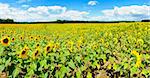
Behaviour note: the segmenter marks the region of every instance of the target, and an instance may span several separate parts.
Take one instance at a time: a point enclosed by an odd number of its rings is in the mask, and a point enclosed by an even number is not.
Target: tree
[[[150,22],[150,19],[145,19],[147,20],[142,20],[142,22]]]
[[[14,20],[12,19],[0,19],[0,23],[14,23]]]

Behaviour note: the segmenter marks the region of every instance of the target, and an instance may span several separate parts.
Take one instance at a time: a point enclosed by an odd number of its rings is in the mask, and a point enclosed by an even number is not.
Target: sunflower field
[[[138,22],[134,23],[120,23],[98,24],[57,24],[0,24],[0,78],[138,78],[150,78],[150,23],[145,23]]]

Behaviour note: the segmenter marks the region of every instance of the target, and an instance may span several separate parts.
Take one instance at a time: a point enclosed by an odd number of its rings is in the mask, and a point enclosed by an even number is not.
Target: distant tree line
[[[59,24],[68,23],[116,23],[127,22],[125,23],[133,22],[137,22],[135,21],[81,21],[75,20],[77,21],[69,20],[58,20],[54,21],[42,22],[16,22],[12,19],[0,19],[0,23],[7,24],[35,24],[48,23],[61,23]],[[150,22],[150,20],[143,20],[140,22]]]
[[[147,20],[142,20],[142,22],[150,22],[150,19],[145,19]]]
[[[38,24],[43,23],[61,23],[59,24],[68,23],[114,23],[127,22],[136,22],[134,21],[81,21],[75,20],[77,21],[69,20],[57,20],[57,21],[43,22],[29,22],[32,24],[36,24],[40,23]]]
[[[0,19],[0,23],[14,23],[14,20],[12,19]]]

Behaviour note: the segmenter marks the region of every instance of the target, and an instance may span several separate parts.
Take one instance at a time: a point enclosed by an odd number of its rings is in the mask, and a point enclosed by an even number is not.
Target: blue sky
[[[0,18],[11,18],[16,20],[17,21],[46,21],[59,19],[72,20],[97,20],[101,21],[102,20],[106,21],[117,20],[133,20],[148,19],[150,14],[149,12],[150,8],[150,1],[148,0],[0,0],[0,11],[3,10],[3,11],[5,10],[6,12],[1,12],[0,13]],[[8,13],[7,11],[8,11],[11,13]],[[116,19],[113,17],[117,17]],[[4,8],[5,6],[5,9],[1,9]],[[43,8],[44,10],[44,11],[42,10]],[[24,18],[24,19],[22,18],[23,16]],[[128,18],[123,18],[126,17]],[[15,13],[16,12],[18,13]]]

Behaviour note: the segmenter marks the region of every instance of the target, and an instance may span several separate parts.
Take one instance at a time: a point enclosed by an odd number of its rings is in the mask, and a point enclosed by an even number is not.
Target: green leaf
[[[21,69],[17,67],[13,72],[13,78],[16,78],[19,73]]]
[[[72,61],[68,62],[69,67],[73,68],[74,70],[76,67],[73,61],[71,60]]]
[[[132,67],[131,70],[131,74],[133,74],[137,72],[138,70],[138,68],[136,67]]]
[[[60,56],[61,58],[61,62],[64,63],[66,62],[66,57],[64,56]]]
[[[114,64],[113,67],[115,70],[119,70],[119,65],[118,64]]]
[[[96,60],[94,63],[93,61],[92,67],[96,68],[97,64],[98,64]]]
[[[81,58],[78,56],[75,57],[75,59],[78,60],[76,61],[80,63]]]
[[[59,73],[60,72],[56,71],[57,73],[55,75],[56,78],[59,78]]]
[[[62,66],[60,70],[60,72],[61,72],[59,76],[61,77],[59,78],[63,78],[65,75],[65,73],[67,73],[66,67],[64,66]]]
[[[81,70],[79,68],[77,72],[76,71],[76,76],[77,78],[81,78]]]
[[[87,78],[92,78],[92,74],[89,72],[88,71]]]
[[[103,54],[102,54],[99,56],[103,59],[106,59],[106,56]]]
[[[45,59],[44,61],[43,59],[40,63],[41,67],[43,67],[43,66],[47,65],[47,60]]]
[[[29,77],[33,75],[34,75],[34,71],[31,69],[30,69],[27,74]]]
[[[80,68],[81,71],[83,71],[87,69],[87,67],[82,65]]]
[[[3,65],[0,65],[0,72],[1,72],[5,69],[5,65],[1,64]]]
[[[31,63],[31,69],[36,70],[37,66],[34,62],[32,65]]]
[[[148,74],[148,70],[144,69],[142,70],[142,74],[144,74],[144,75]]]
[[[0,64],[4,63],[3,62],[2,58],[1,60],[0,58]]]
[[[45,73],[44,78],[48,78],[48,73],[49,72]]]
[[[89,57],[85,57],[85,60],[84,58],[85,63],[89,62],[90,61]]]
[[[9,57],[9,58],[5,63],[6,68],[10,63],[11,61],[11,57]]]
[[[128,63],[125,63],[124,66],[125,70],[126,69],[129,67]]]

